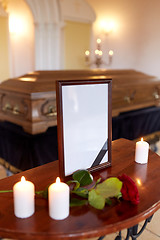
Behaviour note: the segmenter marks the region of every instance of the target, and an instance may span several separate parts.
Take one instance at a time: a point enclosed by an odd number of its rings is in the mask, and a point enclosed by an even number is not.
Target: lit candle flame
[[[100,57],[101,55],[102,57],[103,53],[100,49],[99,54]]]
[[[60,183],[60,178],[58,176],[56,179],[56,183]]]
[[[100,44],[101,43],[101,39],[99,37],[97,40],[97,44]]]
[[[87,56],[91,55],[90,54],[90,53],[87,49],[85,52],[86,57]]]
[[[113,56],[114,53],[113,50],[110,50],[109,53],[110,56]]]
[[[96,56],[97,55],[99,54],[99,50],[97,48],[95,51]]]
[[[141,139],[141,142],[143,142],[143,136]]]
[[[26,180],[24,176],[21,177],[21,182],[25,182]]]

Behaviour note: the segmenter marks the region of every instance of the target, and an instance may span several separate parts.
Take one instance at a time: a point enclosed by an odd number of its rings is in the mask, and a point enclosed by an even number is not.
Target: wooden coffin
[[[36,134],[44,132],[51,126],[57,125],[56,106],[56,80],[76,80],[101,79],[105,78],[112,79],[112,116],[117,116],[119,113],[152,106],[160,106],[160,81],[155,77],[139,72],[132,70],[59,70],[57,71],[37,71],[12,79],[8,79],[0,84],[0,121],[8,121],[22,126],[25,131],[31,134]]]
[[[0,86],[0,120],[5,120],[19,125],[23,127],[24,131],[25,131],[31,134],[35,134],[45,132],[48,128],[48,127],[56,125],[57,118],[56,115],[56,93],[53,86],[54,86],[53,81],[39,81],[38,77],[31,77],[29,73],[26,77],[21,77],[13,79],[10,79],[4,82]]]

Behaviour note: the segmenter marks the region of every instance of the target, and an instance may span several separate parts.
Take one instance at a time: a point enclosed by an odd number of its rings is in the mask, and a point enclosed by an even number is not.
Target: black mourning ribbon
[[[91,166],[91,168],[96,166],[99,165],[107,151],[108,151],[108,139],[107,139],[102,148],[98,154],[96,158]]]

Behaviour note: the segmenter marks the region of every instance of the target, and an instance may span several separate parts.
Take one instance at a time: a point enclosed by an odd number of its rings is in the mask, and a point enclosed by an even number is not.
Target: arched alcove
[[[59,12],[59,8],[58,1],[56,0],[25,0],[26,2],[29,6],[32,12],[34,20],[35,32],[35,70],[46,70],[59,69],[60,67],[60,45],[59,43],[61,27],[61,21]]]
[[[93,11],[87,3],[83,0],[39,0],[25,0],[32,12],[34,20],[35,32],[35,70],[47,70],[60,69],[64,68],[65,64],[64,62],[67,61],[66,54],[64,50],[66,38],[64,29],[66,25],[66,21],[80,22],[85,23],[92,23],[95,19],[95,15]],[[75,51],[73,50],[72,55]],[[73,46],[72,41],[71,44]]]

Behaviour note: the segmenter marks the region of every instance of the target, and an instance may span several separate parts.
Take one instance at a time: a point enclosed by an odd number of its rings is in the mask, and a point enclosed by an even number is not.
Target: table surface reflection
[[[120,139],[112,142],[112,166],[93,173],[94,178],[96,181],[100,176],[103,180],[111,176],[118,176],[124,173],[131,177],[137,185],[140,197],[140,203],[137,205],[133,205],[129,202],[126,201],[116,202],[109,206],[108,205],[102,210],[97,210],[89,206],[75,207],[71,208],[69,217],[63,220],[57,221],[50,218],[48,212],[48,201],[36,195],[36,209],[34,215],[26,219],[19,219],[14,216],[13,205],[13,193],[0,193],[0,237],[14,238],[19,239],[45,239],[81,239],[89,237],[96,237],[115,232],[125,228],[131,227],[150,216],[160,208],[160,189],[159,185],[160,181],[160,176],[159,172],[160,166],[160,157],[155,153],[151,151],[149,153],[149,160],[148,164],[143,165],[135,163],[134,159],[135,155],[135,143],[125,139]],[[0,180],[0,190],[12,189],[13,185],[20,180],[21,176],[25,176],[27,180],[32,181],[35,185],[37,191],[42,190],[47,186],[55,181],[56,177],[59,176],[58,161],[57,161],[35,168],[31,169],[4,179]]]

